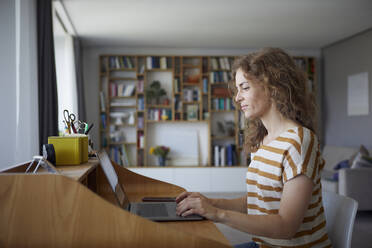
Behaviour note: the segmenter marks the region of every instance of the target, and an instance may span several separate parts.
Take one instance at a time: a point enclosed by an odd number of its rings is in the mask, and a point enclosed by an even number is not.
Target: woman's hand
[[[183,216],[187,216],[193,214],[197,214],[211,220],[216,220],[219,209],[213,206],[211,200],[199,193],[189,192],[183,192],[183,193],[179,195],[176,199],[177,205],[176,213],[179,215]]]

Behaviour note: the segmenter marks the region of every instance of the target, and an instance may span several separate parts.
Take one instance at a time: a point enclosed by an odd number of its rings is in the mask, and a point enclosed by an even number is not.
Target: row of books
[[[232,66],[233,59],[229,59],[228,57],[219,57],[217,58],[211,58],[210,62],[211,64],[211,69],[214,70],[231,70]]]
[[[217,71],[213,72],[210,72],[209,77],[210,82],[213,83],[218,83],[222,82],[227,83],[232,80],[232,76],[230,72],[224,71]]]
[[[215,145],[213,150],[214,154],[214,166],[231,166],[236,165],[238,164],[236,151],[236,147],[234,144],[230,144],[226,146],[219,145]]]
[[[135,92],[135,86],[136,85],[132,84],[125,85],[121,83],[120,84],[114,83],[110,83],[110,95],[111,97],[120,96],[132,96]]]
[[[172,118],[172,111],[169,109],[164,109],[158,108],[160,109],[149,109],[148,112],[147,119],[150,120],[158,121],[165,120],[171,120]]]
[[[157,69],[155,68],[163,69],[167,69],[169,65],[168,64],[167,58],[165,57],[148,56],[147,58],[146,56],[146,63],[147,69]]]
[[[189,102],[195,101],[199,101],[200,97],[200,90],[197,88],[184,88],[183,91],[183,100]]]
[[[137,106],[139,111],[143,111],[145,108],[144,97],[139,97],[138,99]]]
[[[115,161],[116,163],[125,167],[129,167],[130,165],[129,155],[125,145],[124,144],[122,145],[114,146],[110,147],[109,153],[111,160]]]
[[[135,68],[135,62],[133,57],[123,56],[110,56],[109,59],[109,65],[110,69],[117,69],[126,68],[131,69]]]
[[[234,106],[231,98],[213,98],[212,103],[212,109],[215,110],[234,110],[235,108]]]

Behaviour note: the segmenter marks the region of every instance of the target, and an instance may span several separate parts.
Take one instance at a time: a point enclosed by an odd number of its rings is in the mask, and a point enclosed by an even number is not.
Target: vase
[[[166,163],[166,158],[161,156],[158,156],[158,162],[159,166],[164,167]]]

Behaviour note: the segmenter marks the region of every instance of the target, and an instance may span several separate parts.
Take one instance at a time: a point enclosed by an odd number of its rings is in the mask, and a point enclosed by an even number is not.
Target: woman
[[[298,246],[313,247],[331,247],[326,230],[324,212],[321,195],[320,172],[324,165],[324,161],[321,157],[317,138],[314,133],[316,129],[315,122],[315,106],[313,97],[308,93],[306,77],[302,71],[297,68],[292,58],[281,49],[268,48],[241,58],[234,63],[233,74],[235,85],[235,103],[239,106],[247,121],[246,140],[245,144],[247,152],[251,153],[251,162],[248,168],[247,177],[247,195],[237,199],[209,199],[199,193],[184,192],[177,197],[177,214],[184,216],[191,214],[199,214],[213,221],[223,223],[240,230],[254,235],[253,242],[241,245],[241,247],[294,247]]]

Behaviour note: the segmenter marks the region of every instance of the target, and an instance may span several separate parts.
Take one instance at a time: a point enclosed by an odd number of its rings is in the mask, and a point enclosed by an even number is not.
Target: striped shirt
[[[247,185],[247,213],[253,215],[261,215],[278,214],[284,185],[287,181],[301,174],[307,176],[314,182],[314,186],[311,199],[300,228],[292,239],[275,239],[263,237],[254,237],[253,240],[261,245],[260,247],[332,247],[327,234],[322,199],[320,177],[320,171],[324,165],[324,161],[320,154],[318,140],[314,133],[305,127],[294,127],[284,132],[275,139],[266,145],[261,145],[257,151],[251,154],[251,162],[248,168],[246,181]]]

